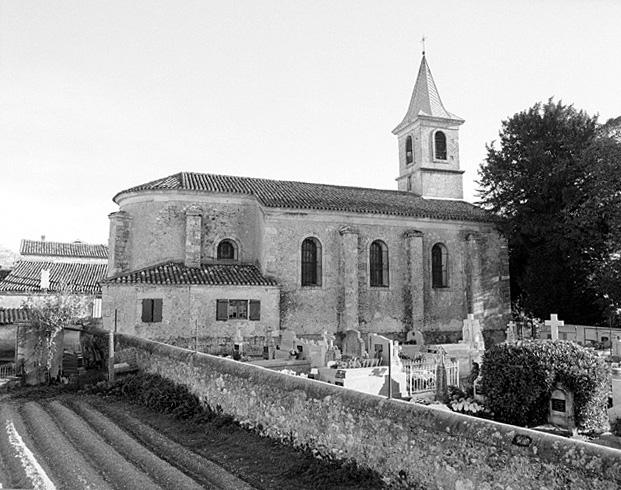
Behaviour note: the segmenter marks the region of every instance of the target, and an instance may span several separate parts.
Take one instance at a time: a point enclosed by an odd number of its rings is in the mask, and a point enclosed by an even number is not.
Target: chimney
[[[50,271],[46,269],[42,269],[41,272],[40,285],[40,289],[43,290],[48,290],[50,287]]]
[[[184,265],[187,267],[200,267],[201,263],[201,238],[202,218],[200,209],[194,206],[192,206],[186,210],[186,232],[185,255]]]

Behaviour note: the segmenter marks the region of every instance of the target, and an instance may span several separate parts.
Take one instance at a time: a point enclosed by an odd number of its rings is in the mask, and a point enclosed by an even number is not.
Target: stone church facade
[[[109,277],[103,284],[104,327],[162,341],[191,346],[197,336],[203,346],[227,345],[242,340],[258,343],[275,330],[293,330],[299,337],[318,338],[327,330],[339,337],[352,327],[364,333],[378,333],[403,341],[413,332],[421,332],[427,342],[453,342],[460,339],[462,322],[468,313],[474,313],[489,340],[502,340],[510,309],[507,247],[495,230],[493,217],[463,200],[462,173],[459,162],[458,128],[465,121],[445,111],[424,55],[405,119],[395,128],[399,151],[398,190],[394,191],[183,172],[125,190],[113,197],[120,210],[110,215]]]

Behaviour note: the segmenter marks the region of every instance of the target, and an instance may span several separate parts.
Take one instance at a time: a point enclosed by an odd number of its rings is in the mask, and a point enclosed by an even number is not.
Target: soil
[[[0,488],[50,488],[50,479],[57,489],[150,489],[219,488],[223,489],[296,490],[314,489],[331,490],[365,490],[387,488],[379,474],[350,465],[315,457],[311,453],[265,438],[234,423],[220,420],[200,425],[176,419],[141,406],[129,404],[120,397],[78,393],[66,393],[54,387],[33,389],[22,389],[0,396]]]

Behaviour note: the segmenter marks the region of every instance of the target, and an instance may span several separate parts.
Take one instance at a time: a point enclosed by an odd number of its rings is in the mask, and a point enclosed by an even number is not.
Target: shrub
[[[606,406],[610,383],[610,370],[603,359],[590,350],[568,341],[544,341],[530,340],[496,345],[485,352],[483,359],[482,387],[487,398],[486,405],[495,415],[496,420],[520,426],[536,426],[547,422],[551,394],[558,382],[568,389],[574,393],[575,424],[582,431],[603,432],[607,425],[607,415]]]

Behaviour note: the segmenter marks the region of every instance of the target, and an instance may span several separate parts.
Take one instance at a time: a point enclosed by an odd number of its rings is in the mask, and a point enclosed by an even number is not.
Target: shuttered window
[[[228,300],[217,300],[217,304],[216,319],[218,321],[224,321],[228,320]]]
[[[233,300],[221,299],[217,300],[216,309],[216,321],[241,320],[260,321],[260,300]]]
[[[259,321],[260,319],[260,301],[256,300],[250,300],[249,319],[255,321]]]
[[[148,323],[162,322],[163,301],[162,299],[142,299],[142,322]]]

